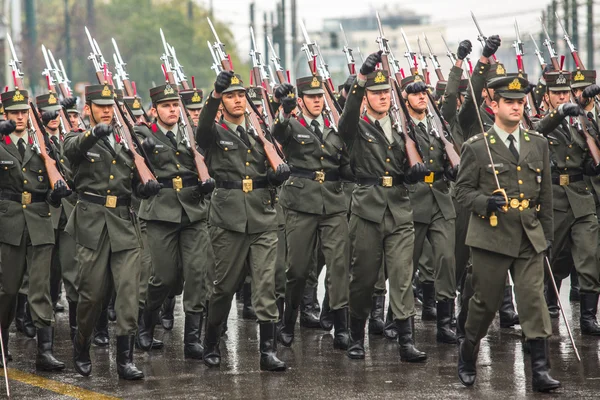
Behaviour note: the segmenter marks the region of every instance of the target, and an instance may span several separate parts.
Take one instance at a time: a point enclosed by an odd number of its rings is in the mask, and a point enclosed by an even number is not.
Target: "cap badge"
[[[414,82],[421,82],[422,80],[420,76],[419,75],[415,75],[413,83]]]
[[[556,84],[561,85],[567,84],[566,83],[566,79],[564,75],[562,74],[560,74],[556,80]]]
[[[110,89],[107,85],[105,85],[101,93],[101,96],[104,97],[112,97],[113,95],[113,94]]]
[[[173,88],[172,88],[170,84],[167,84],[165,87],[164,91],[164,95],[171,95],[175,93]]]
[[[505,75],[506,73],[506,72],[502,64],[498,64],[496,71],[496,74],[499,75]]]
[[[233,77],[232,75],[231,81],[231,85],[239,85],[240,83],[240,82],[239,78],[235,75]]]
[[[521,90],[522,88],[521,82],[516,78],[508,85],[508,90]]]
[[[141,107],[141,105],[138,99],[136,97],[132,105],[133,110],[134,109],[140,109]]]
[[[256,93],[254,89],[250,89],[248,92],[249,97],[251,98],[255,98],[257,97]]]
[[[378,71],[374,79],[374,82],[379,84],[380,83],[384,83],[386,82],[386,78],[385,77],[381,71]]]
[[[14,95],[13,98],[13,102],[19,102],[24,101],[25,98],[24,97],[19,90],[17,90]]]
[[[194,90],[194,95],[192,96],[191,101],[193,103],[197,103],[201,102],[201,98],[196,90],[195,92]]]
[[[316,76],[314,76],[311,82],[310,86],[313,88],[319,88],[321,85],[319,81]]]
[[[573,80],[576,81],[583,81],[585,80],[585,76],[580,72],[582,71],[577,71],[577,73],[574,77]]]
[[[56,104],[57,102],[57,100],[53,93],[50,93],[48,99],[48,104]]]

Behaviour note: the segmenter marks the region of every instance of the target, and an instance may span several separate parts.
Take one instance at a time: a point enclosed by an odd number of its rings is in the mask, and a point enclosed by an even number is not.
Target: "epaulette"
[[[524,131],[530,135],[536,136],[538,137],[545,138],[544,135],[536,131],[526,130]]]
[[[467,140],[467,141],[469,144],[474,142],[474,141],[482,139],[485,136],[481,134],[477,134],[479,135],[475,135]]]

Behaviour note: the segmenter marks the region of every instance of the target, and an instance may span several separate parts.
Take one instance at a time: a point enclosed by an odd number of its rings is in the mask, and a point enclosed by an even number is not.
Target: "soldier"
[[[69,120],[70,124],[73,129],[78,128],[85,128],[82,126],[80,126],[80,114],[77,108],[77,97],[70,97],[62,100],[60,103],[63,107],[66,113]]]
[[[192,90],[180,91],[181,97],[186,109],[190,116],[194,126],[197,126],[203,102],[203,92],[201,89],[193,88]]]
[[[92,368],[89,352],[92,332],[102,310],[104,299],[112,282],[117,293],[115,304],[117,319],[117,371],[120,378],[128,380],[142,379],[145,375],[133,364],[133,348],[137,324],[136,312],[138,307],[140,264],[140,238],[137,232],[137,218],[130,208],[131,196],[134,189],[140,198],[147,198],[158,193],[160,186],[154,179],[145,184],[138,182],[133,156],[129,152],[134,150],[125,148],[113,131],[112,125],[115,109],[114,91],[110,84],[85,86],[85,111],[90,117],[91,129],[84,134],[72,132],[65,138],[64,149],[73,169],[75,188],[79,195],[79,200],[69,219],[66,230],[77,243],[77,260],[79,264],[78,288],[77,329],[73,343],[74,365],[77,372],[88,377]]]
[[[476,363],[480,340],[485,336],[503,296],[505,278],[509,270],[513,271],[523,333],[531,349],[532,385],[534,391],[546,392],[560,387],[560,383],[549,376],[547,339],[553,331],[543,297],[544,253],[551,245],[553,237],[552,216],[552,189],[548,143],[539,133],[519,128],[524,109],[527,80],[521,77],[507,76],[488,82],[488,87],[495,89],[491,105],[495,118],[494,127],[487,132],[473,137],[463,145],[461,163],[456,185],[457,198],[471,213],[466,245],[471,246],[474,294],[470,301],[466,325],[466,337],[459,348],[458,375],[464,386],[473,386],[476,376]],[[501,186],[503,193],[497,193]]]
[[[213,91],[203,107],[196,132],[197,144],[206,151],[209,169],[216,181],[216,188],[212,195],[209,216],[209,231],[215,256],[214,283],[208,309],[203,359],[208,367],[219,367],[221,359],[219,345],[221,326],[228,313],[235,290],[246,276],[245,261],[249,259],[253,288],[252,302],[260,327],[260,369],[271,371],[285,371],[287,365],[276,357],[275,323],[278,319],[275,292],[275,266],[277,242],[277,216],[269,186],[281,184],[289,175],[289,168],[283,163],[275,172],[267,166],[267,160],[263,147],[248,133],[249,125],[245,115],[247,108],[246,91],[239,76],[230,71],[221,71],[216,79]],[[219,124],[214,121],[221,103],[223,118]]]
[[[142,106],[142,101],[139,96],[135,95],[134,97],[124,97],[124,101],[127,105],[136,119],[134,122],[136,123],[145,122],[144,110]]]
[[[419,265],[419,259],[422,255],[425,238],[428,238],[432,248],[431,263],[426,263],[420,271],[425,277],[421,283],[423,291],[423,319],[427,320],[425,311],[431,298],[436,309],[437,327],[437,342],[456,344],[456,336],[450,325],[456,292],[455,261],[454,257],[455,243],[454,229],[456,215],[449,190],[449,181],[456,179],[457,167],[452,167],[447,158],[442,140],[435,136],[431,123],[428,119],[428,104],[427,87],[420,75],[412,75],[403,79],[401,84],[405,94],[405,100],[410,117],[415,127],[415,137],[430,172],[422,181],[408,186],[410,200],[412,205],[415,234],[413,263],[416,269]]]
[[[157,121],[148,128],[143,125],[136,127],[136,131],[149,158],[162,188],[158,196],[142,200],[139,215],[147,223],[148,243],[152,257],[153,273],[149,280],[145,306],[139,328],[138,343],[140,348],[147,351],[151,348],[155,325],[158,319],[159,308],[180,283],[184,281],[183,306],[185,314],[184,353],[185,358],[202,359],[203,350],[200,340],[204,309],[205,294],[204,281],[207,269],[212,263],[208,249],[210,245],[206,221],[208,208],[203,196],[215,186],[199,182],[192,151],[187,146],[187,134],[179,123],[180,113],[178,90],[168,84],[150,89],[152,107],[157,116]]]
[[[0,322],[4,348],[8,349],[8,329],[15,316],[17,296],[27,270],[29,275],[29,305],[33,322],[37,330],[37,344],[36,369],[44,371],[56,371],[64,369],[64,363],[56,359],[53,354],[54,332],[54,318],[50,294],[50,272],[54,235],[49,204],[57,207],[62,199],[71,193],[64,180],[58,180],[52,190],[44,162],[34,146],[33,133],[27,127],[29,104],[28,91],[16,89],[4,92],[0,96],[6,120],[0,123],[0,193],[0,264],[2,268],[0,291]]]
[[[316,75],[297,79],[296,84],[301,111],[295,120],[289,116],[297,104],[293,86],[284,83],[275,90],[275,99],[282,104],[282,110],[274,126],[273,135],[282,145],[291,169],[291,178],[282,186],[280,198],[286,221],[287,259],[284,325],[279,336],[281,343],[289,347],[293,343],[295,326],[308,275],[315,264],[311,262],[313,258],[306,255],[318,251],[318,242],[331,277],[327,279],[329,306],[333,314],[335,332],[333,344],[334,348],[346,350],[349,343],[347,312],[348,297],[349,238],[346,202],[340,179],[353,180],[348,153],[342,139],[332,126],[327,116],[323,114],[325,93],[322,78]]]
[[[350,311],[351,344],[346,354],[353,359],[365,359],[364,340],[365,325],[371,309],[373,291],[384,261],[388,272],[390,287],[390,300],[395,321],[397,326],[401,360],[411,362],[426,361],[427,355],[415,348],[413,340],[413,319],[415,312],[411,282],[413,273],[412,260],[414,241],[414,230],[411,207],[407,188],[402,184],[406,181],[413,183],[423,179],[428,170],[423,163],[408,166],[404,138],[394,128],[389,114],[390,106],[390,84],[387,71],[375,71],[376,65],[381,62],[381,51],[369,56],[364,62],[348,97],[339,125],[339,131],[349,150],[357,184],[353,192],[349,225],[352,250],[352,256],[349,305]],[[360,107],[364,96],[367,112],[361,116]]]

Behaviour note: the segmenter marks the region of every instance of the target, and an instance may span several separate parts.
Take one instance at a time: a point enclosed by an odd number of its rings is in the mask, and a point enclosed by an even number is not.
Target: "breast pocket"
[[[293,135],[294,140],[301,145],[308,145],[314,143],[315,139],[313,136],[307,133],[299,133]]]
[[[535,180],[539,187],[540,183],[541,185],[542,177],[542,172],[544,168],[544,164],[542,160],[538,161],[535,161],[527,163],[529,169],[531,173],[535,174]]]
[[[493,174],[496,174],[501,187],[507,187],[510,183],[510,173],[509,175],[510,166],[505,163],[499,163],[492,165],[490,164],[486,165],[485,170],[486,173],[491,174],[493,181]]]
[[[93,174],[96,170],[100,170],[103,168],[102,164],[104,160],[102,155],[97,152],[92,151],[88,151],[85,155],[86,162],[82,163],[81,168],[86,170]]]

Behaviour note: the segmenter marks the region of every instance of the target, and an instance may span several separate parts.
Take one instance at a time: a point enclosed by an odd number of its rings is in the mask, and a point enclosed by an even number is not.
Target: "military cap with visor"
[[[144,114],[144,110],[143,110],[140,97],[136,95],[137,96],[131,97],[124,97],[124,101],[127,105],[131,111],[134,116],[140,116]]]
[[[416,93],[415,91],[411,91],[411,86],[415,84],[416,83],[423,83],[423,88],[425,88],[421,91],[426,91],[427,87],[423,78],[421,75],[411,75],[406,77],[401,80],[401,88],[409,94]]]
[[[36,106],[44,112],[55,111],[59,111],[62,107],[59,102],[58,97],[55,92],[49,92],[51,93],[41,95],[36,97]]]
[[[486,84],[497,78],[507,76],[507,73],[505,68],[503,64],[501,63],[491,64],[490,68],[487,73],[486,78]]]
[[[325,92],[323,85],[323,81],[322,77],[317,75],[312,76],[299,78],[296,81],[296,85],[299,96],[305,95],[309,95],[324,94]]]
[[[576,70],[571,73],[572,78],[571,81],[571,88],[576,89],[580,88],[581,89],[596,83],[596,70]]]
[[[187,109],[201,109],[203,105],[202,103],[203,99],[203,91],[200,89],[189,90],[181,91],[180,93],[183,103]]]
[[[109,84],[99,84],[97,85],[90,85],[85,87],[85,97],[86,103],[90,102],[97,105],[101,106],[108,105],[115,105],[115,95],[113,86]]]
[[[231,79],[230,84],[230,86],[221,93],[226,93],[236,91],[246,91],[240,74],[234,74]]]
[[[255,87],[251,86],[251,87],[247,88],[247,92],[250,98],[254,105],[259,106],[260,106],[264,103],[262,103],[263,97],[262,91],[259,87]]]
[[[528,79],[521,74],[509,74],[503,77],[498,77],[492,80],[488,81],[488,88],[494,89],[496,94],[503,98],[510,99],[523,99],[526,95],[526,90],[529,85]]]
[[[150,89],[150,95],[153,106],[154,105],[167,101],[179,100],[179,93],[177,88],[168,83]]]
[[[544,73],[544,79],[546,83],[547,91],[571,91],[570,81],[571,83],[571,77],[570,72],[566,71],[552,71]]]
[[[439,80],[436,84],[435,90],[435,94],[437,98],[439,98],[443,96],[445,92],[447,85],[447,81]]]
[[[377,70],[370,73],[366,76],[367,80],[366,79],[365,89],[372,91],[387,90],[391,89],[388,72],[384,70]]]
[[[1,93],[0,98],[0,102],[3,104],[5,112],[10,111],[20,111],[29,109],[29,105],[28,103],[29,99],[28,92],[25,90],[16,89],[14,90]]]

